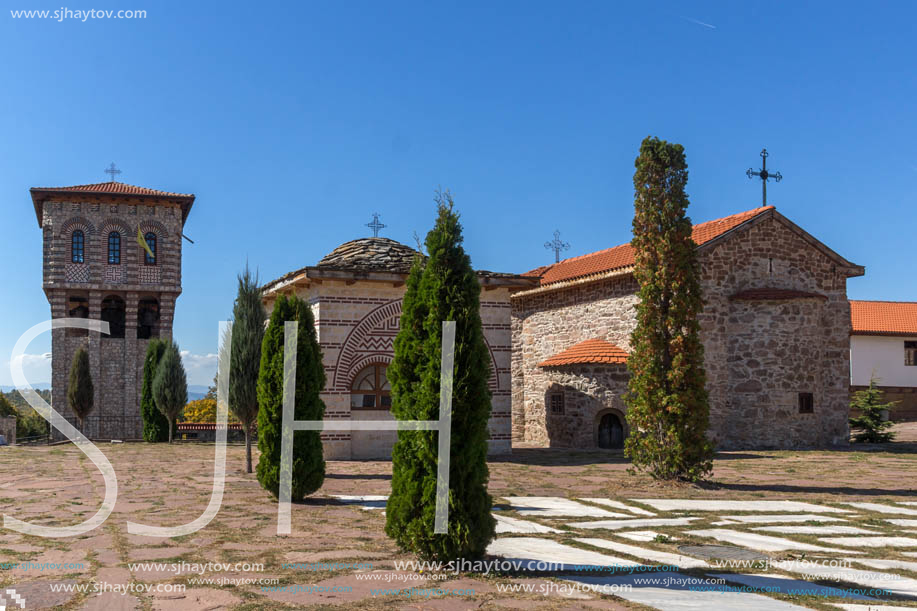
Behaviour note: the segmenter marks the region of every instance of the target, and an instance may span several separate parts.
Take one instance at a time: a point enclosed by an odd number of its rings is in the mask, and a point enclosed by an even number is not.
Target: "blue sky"
[[[653,135],[685,145],[690,171],[691,216],[697,223],[760,205],[760,185],[744,175],[765,145],[785,180],[769,188],[769,203],[847,258],[867,267],[867,274],[848,283],[852,299],[917,300],[913,255],[917,225],[915,136],[917,4],[863,3],[375,2],[261,4],[135,2],[122,7],[97,1],[84,8],[147,10],[146,19],[13,19],[8,9],[60,9],[51,3],[13,0],[0,15],[0,203],[0,245],[4,290],[0,313],[0,383],[9,385],[8,355],[22,331],[50,316],[41,287],[41,237],[27,189],[106,181],[102,170],[114,160],[127,183],[198,195],[184,232],[196,241],[184,249],[183,292],[177,306],[174,335],[187,354],[191,383],[204,384],[212,378],[218,322],[230,313],[237,273],[247,258],[266,280],[316,261],[339,243],[365,235],[374,210],[388,226],[381,234],[409,244],[432,225],[432,193],[439,184],[452,190],[462,214],[468,251],[477,268],[521,272],[553,260],[543,245],[558,228],[574,256],[630,240],[633,160],[643,137]],[[27,371],[35,383],[47,380],[48,337],[30,345]]]

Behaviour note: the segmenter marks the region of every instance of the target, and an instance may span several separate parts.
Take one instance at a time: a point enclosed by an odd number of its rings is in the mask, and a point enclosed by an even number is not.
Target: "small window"
[[[115,265],[120,264],[121,260],[121,236],[119,232],[113,231],[108,236],[108,263]]]
[[[149,252],[145,252],[145,264],[150,265],[155,265],[157,258],[157,237],[155,233],[149,232],[145,234],[144,238],[150,250]],[[151,251],[152,255],[150,255]]]
[[[72,233],[71,252],[71,259],[72,263],[84,263],[84,234],[82,230],[77,230]]]
[[[798,410],[800,414],[807,414],[814,413],[814,395],[810,392],[800,392],[798,395]]]
[[[391,409],[390,386],[386,376],[386,364],[374,364],[364,369],[355,377],[351,389],[351,409]]]
[[[905,355],[905,366],[917,366],[917,341],[904,341]]]
[[[565,409],[564,402],[564,394],[561,392],[556,392],[549,395],[550,409],[551,414],[563,414]]]

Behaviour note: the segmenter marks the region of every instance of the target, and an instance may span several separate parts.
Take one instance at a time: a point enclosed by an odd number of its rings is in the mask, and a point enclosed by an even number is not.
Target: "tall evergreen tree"
[[[258,479],[263,488],[275,496],[279,497],[282,422],[283,412],[284,326],[285,321],[298,321],[294,420],[323,420],[324,406],[320,396],[326,380],[312,312],[308,304],[296,297],[281,296],[276,300],[262,344],[260,368],[257,384],[258,410],[258,445],[261,455],[256,469]],[[297,502],[320,488],[324,480],[325,466],[319,431],[296,431],[293,436],[293,454],[291,499]]]
[[[469,258],[462,246],[462,229],[449,192],[438,192],[436,199],[438,217],[425,242],[428,258],[417,257],[407,280],[399,332],[395,342],[395,357],[387,372],[392,388],[392,411],[397,420],[438,420],[439,414],[442,321],[456,321],[456,329],[450,469],[448,534],[434,534],[438,446],[437,433],[432,431],[400,431],[393,452],[392,492],[387,503],[386,532],[403,549],[411,551],[426,559],[450,560],[482,557],[495,532],[495,522],[491,514],[492,500],[487,491],[488,471],[486,461],[489,417],[491,408],[489,388],[490,362],[483,334],[479,310],[480,287]]]
[[[246,473],[252,473],[251,440],[252,428],[257,420],[259,408],[257,390],[261,359],[261,350],[265,332],[264,325],[266,314],[261,299],[261,294],[257,274],[253,276],[247,264],[244,270],[238,277],[238,289],[233,311],[233,320],[230,365],[229,408],[241,423],[245,435],[246,455]]]
[[[171,341],[167,341],[153,380],[153,395],[156,406],[167,420],[168,442],[172,444],[174,426],[187,402],[187,383],[185,370],[182,362],[178,345]]]
[[[624,448],[636,467],[647,471],[655,478],[693,481],[704,478],[712,469],[712,446],[706,436],[709,419],[709,409],[698,317],[703,307],[699,267],[690,219],[686,215],[688,200],[685,190],[688,174],[683,146],[648,137],[642,142],[634,176],[635,206],[632,244],[636,258],[634,274],[639,286],[636,327],[631,337],[632,352],[627,362],[631,375],[626,400],[631,431]]]
[[[167,419],[156,406],[153,394],[153,381],[160,361],[164,353],[167,341],[154,338],[149,340],[147,347],[143,370],[143,375],[141,393],[141,415],[143,426],[143,439],[148,442],[164,442],[169,440],[169,424]]]
[[[80,347],[74,355],[69,375],[67,395],[69,406],[78,419],[80,432],[83,431],[84,420],[91,412],[94,406],[94,388],[90,371],[89,354],[85,347]]]

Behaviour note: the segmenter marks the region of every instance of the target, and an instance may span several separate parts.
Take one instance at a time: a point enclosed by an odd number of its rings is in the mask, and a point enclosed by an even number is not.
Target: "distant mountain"
[[[204,398],[209,389],[208,386],[202,385],[188,385],[188,400],[190,401],[199,400]]]
[[[33,389],[40,390],[50,390],[52,384],[45,382],[40,383],[36,383],[31,385]],[[5,392],[9,392],[14,390],[17,388],[14,386],[0,386],[0,391]]]

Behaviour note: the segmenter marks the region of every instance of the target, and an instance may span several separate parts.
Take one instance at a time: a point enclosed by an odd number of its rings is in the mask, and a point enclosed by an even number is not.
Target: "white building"
[[[873,375],[877,378],[878,384],[885,392],[885,400],[900,401],[890,416],[894,420],[917,420],[917,302],[850,301],[852,326],[850,342],[851,360],[851,391],[868,386]]]

